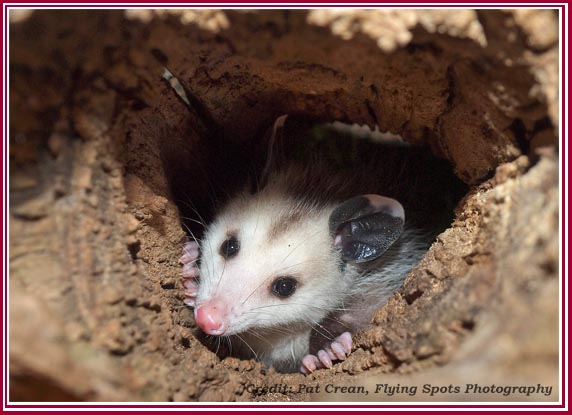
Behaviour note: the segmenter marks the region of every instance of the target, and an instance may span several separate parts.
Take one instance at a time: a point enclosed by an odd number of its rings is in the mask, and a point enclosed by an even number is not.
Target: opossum
[[[306,163],[295,161],[267,164],[263,172],[264,178],[252,189],[246,189],[230,199],[206,230],[200,243],[193,241],[184,244],[182,259],[186,304],[193,307],[196,324],[206,335],[233,337],[233,348],[248,357],[252,356],[281,372],[301,371],[305,374],[324,367],[330,368],[336,360],[345,360],[352,350],[352,336],[369,325],[373,315],[401,286],[406,276],[421,259],[435,238],[450,223],[453,198],[440,195],[433,189],[441,185],[447,190],[448,183],[437,183],[426,178],[436,174],[437,182],[444,177],[442,162],[426,161],[428,150],[413,151],[403,146],[394,146],[383,150],[385,162],[364,163],[356,168],[346,169],[333,168],[321,159]],[[275,125],[274,132],[284,124],[283,117]]]

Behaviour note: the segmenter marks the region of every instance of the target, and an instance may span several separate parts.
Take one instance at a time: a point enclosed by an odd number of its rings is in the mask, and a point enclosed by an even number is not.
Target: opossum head
[[[201,244],[200,281],[195,310],[195,318],[198,325],[205,333],[213,335],[231,335],[257,328],[314,326],[328,314],[343,306],[343,299],[352,281],[344,271],[346,262],[357,264],[377,259],[400,236],[404,221],[404,210],[396,200],[376,195],[362,195],[340,202],[317,203],[311,199],[291,197],[278,186],[270,186],[255,195],[244,193],[230,202],[208,229]]]

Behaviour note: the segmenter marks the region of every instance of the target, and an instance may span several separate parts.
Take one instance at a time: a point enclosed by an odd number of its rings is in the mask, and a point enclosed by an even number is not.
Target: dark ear
[[[394,199],[373,194],[369,195],[361,195],[350,199],[340,204],[332,213],[329,219],[329,228],[336,248],[340,249],[344,261],[361,263],[371,261],[380,257],[399,237],[403,229],[405,214],[402,205]]]

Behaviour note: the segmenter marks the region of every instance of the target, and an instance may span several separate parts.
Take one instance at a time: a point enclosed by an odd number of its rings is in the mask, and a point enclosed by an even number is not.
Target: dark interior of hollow
[[[351,165],[360,161],[360,155],[369,153],[368,158],[382,157],[385,162],[394,163],[393,169],[414,169],[416,174],[427,179],[426,185],[422,184],[415,188],[435,196],[435,201],[442,195],[447,195],[448,199],[445,204],[445,222],[440,225],[439,233],[449,227],[454,217],[454,211],[459,201],[469,189],[455,174],[449,162],[433,155],[429,146],[414,146],[396,140],[392,142],[376,143],[369,139],[352,137],[350,133],[333,129],[329,124],[299,116],[288,116],[283,141],[279,144],[287,160],[303,157],[303,152],[317,152],[330,163]],[[257,132],[251,141],[245,144],[238,145],[213,135],[203,142],[208,146],[207,163],[190,167],[193,172],[190,176],[180,176],[180,169],[177,176],[171,176],[171,191],[179,209],[183,225],[189,238],[201,239],[205,228],[227,200],[259,176],[267,160],[269,139],[273,125],[268,125],[263,132]],[[229,354],[227,343],[203,334],[197,329],[196,335],[199,340],[222,358]],[[203,189],[207,189],[206,193],[192,194],[192,180],[203,180]],[[322,134],[321,140],[316,144],[316,134]],[[414,194],[406,197],[416,198]],[[425,194],[423,200],[429,197]]]
[[[175,202],[179,208],[183,224],[187,232],[192,232],[195,237],[200,238],[204,230],[203,224],[208,224],[226,201],[250,182],[258,178],[267,160],[268,150],[268,142],[273,125],[268,125],[263,130],[255,133],[251,142],[237,144],[213,135],[203,141],[208,148],[208,156],[203,164],[182,163],[186,165],[186,173],[176,170],[178,174],[170,174],[171,189]],[[455,174],[453,169],[448,162],[433,155],[429,146],[415,146],[402,142],[398,144],[394,142],[375,143],[368,139],[351,137],[350,133],[336,131],[328,124],[300,116],[288,116],[284,141],[279,144],[287,159],[300,159],[304,151],[319,152],[321,158],[329,159],[326,163],[347,164],[355,163],[363,155],[372,158],[379,156],[391,161],[394,153],[402,159],[407,152],[417,159],[415,164],[409,163],[408,167],[418,170],[417,174],[423,174],[424,168],[428,177],[428,185],[439,194],[439,186],[456,199],[450,208],[451,213],[462,196],[466,193],[468,188]],[[319,144],[315,145],[316,127],[329,132]],[[193,193],[193,182],[198,180],[202,182],[202,187],[208,191],[199,194]],[[440,168],[437,174],[429,169],[436,165]],[[395,168],[400,168],[398,159]],[[372,150],[375,154],[368,154]]]

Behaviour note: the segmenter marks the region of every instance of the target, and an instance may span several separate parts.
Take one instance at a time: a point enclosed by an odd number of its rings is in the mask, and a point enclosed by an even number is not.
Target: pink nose
[[[195,309],[195,320],[197,324],[206,334],[215,335],[223,335],[226,330],[225,318],[226,308],[221,302],[215,300],[215,301],[208,302],[200,305]]]

